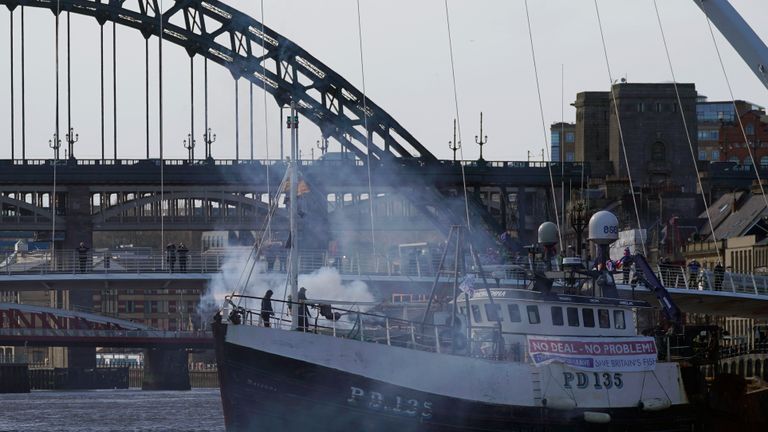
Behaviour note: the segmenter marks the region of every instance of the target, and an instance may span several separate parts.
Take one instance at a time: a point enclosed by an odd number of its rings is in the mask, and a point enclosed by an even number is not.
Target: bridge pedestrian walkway
[[[48,281],[131,281],[138,280],[193,281],[204,283],[225,271],[240,273],[250,258],[251,248],[242,247],[201,251],[189,251],[182,265],[177,253],[175,260],[170,260],[166,252],[148,249],[132,250],[97,250],[83,255],[74,250],[15,252],[0,255],[0,289],[9,289],[20,282],[41,283]],[[768,319],[768,275],[735,273],[726,271],[720,276],[702,268],[693,279],[685,267],[663,265],[654,267],[656,273],[683,311]],[[437,263],[420,257],[380,255],[332,255],[322,251],[302,251],[299,255],[299,273],[310,273],[326,266],[338,271],[343,281],[360,280],[373,283],[386,282],[427,287],[434,282]],[[486,277],[500,286],[519,286],[526,283],[526,262],[520,261],[512,264],[484,266]],[[287,255],[278,252],[257,257],[258,277],[277,276],[285,272]],[[625,295],[647,300],[656,305],[656,300],[644,287],[631,284],[634,276],[631,272],[625,280],[622,271],[616,271],[615,276],[619,291]],[[446,280],[451,276],[443,274],[442,279]]]

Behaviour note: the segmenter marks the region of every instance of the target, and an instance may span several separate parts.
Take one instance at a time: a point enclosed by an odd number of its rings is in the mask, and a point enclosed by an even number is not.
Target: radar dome
[[[538,229],[538,242],[545,246],[552,246],[558,243],[558,230],[556,224],[549,222],[543,222]]]
[[[618,219],[613,213],[606,211],[599,211],[590,218],[589,225],[589,240],[599,244],[608,244],[612,243],[618,239]]]

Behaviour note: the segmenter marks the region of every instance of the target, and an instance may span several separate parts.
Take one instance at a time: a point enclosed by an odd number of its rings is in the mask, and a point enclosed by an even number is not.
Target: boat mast
[[[298,314],[300,305],[298,303],[298,231],[297,227],[298,217],[297,211],[298,199],[298,142],[298,119],[295,102],[291,102],[290,111],[290,115],[287,124],[291,131],[290,134],[291,154],[289,166],[290,174],[289,208],[290,212],[290,265],[289,280],[291,288],[291,297],[294,303],[291,309],[292,322],[291,327],[295,331],[298,327]]]

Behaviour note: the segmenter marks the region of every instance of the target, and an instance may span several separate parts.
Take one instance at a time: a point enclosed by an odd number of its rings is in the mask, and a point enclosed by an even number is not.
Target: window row
[[[551,306],[551,317],[553,326],[564,326],[567,320],[568,327],[578,327],[593,328],[597,325],[601,328],[606,329],[611,328],[611,309],[597,309],[597,321],[595,315],[595,309],[589,308],[565,307],[565,315],[562,306]],[[500,304],[485,303],[483,308],[488,322],[506,321]],[[541,324],[541,319],[538,305],[526,305],[526,319],[529,324]],[[521,323],[523,318],[519,305],[512,303],[507,305],[507,316],[510,322]],[[613,310],[613,328],[618,329],[626,329],[625,311],[621,310]],[[472,320],[476,323],[484,323],[479,304],[471,305]],[[462,307],[461,312],[466,315],[466,308]]]

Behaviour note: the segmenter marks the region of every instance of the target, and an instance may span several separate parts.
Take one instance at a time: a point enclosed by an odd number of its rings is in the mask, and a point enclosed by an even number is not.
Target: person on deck
[[[309,320],[311,316],[307,302],[306,292],[306,288],[301,287],[298,294],[298,330],[305,332],[309,331]]]
[[[629,247],[624,248],[624,253],[622,259],[621,258],[622,268],[623,284],[628,284],[630,279],[631,259],[631,255]]]
[[[275,316],[273,309],[271,300],[273,292],[271,289],[266,292],[264,297],[262,298],[260,316],[261,316],[264,327],[270,327],[270,317]]]

